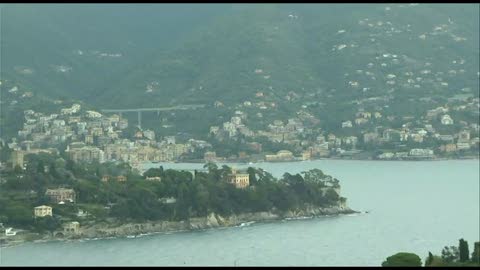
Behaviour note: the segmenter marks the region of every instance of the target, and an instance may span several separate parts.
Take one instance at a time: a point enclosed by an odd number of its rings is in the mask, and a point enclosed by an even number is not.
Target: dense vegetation
[[[53,207],[53,218],[48,222],[43,222],[40,228],[50,228],[62,220],[73,220],[79,209],[89,212],[92,220],[104,220],[109,217],[125,221],[130,220],[142,221],[151,220],[183,220],[193,217],[201,217],[213,212],[226,216],[239,213],[265,211],[284,211],[303,208],[307,205],[318,206],[336,205],[346,200],[329,188],[325,194],[322,190],[326,185],[325,176],[322,171],[317,169],[294,175],[287,173],[279,180],[267,172],[257,168],[248,168],[250,179],[250,188],[238,189],[226,181],[232,169],[225,165],[220,168],[215,164],[209,163],[204,166],[209,172],[194,172],[195,176],[190,172],[159,168],[151,169],[140,175],[128,165],[124,163],[86,164],[78,164],[60,157],[47,154],[28,155],[28,164],[25,171],[18,167],[1,175],[5,180],[0,189],[0,222],[26,228],[38,227],[33,218],[33,207],[47,203]],[[69,187],[75,190],[78,201],[74,204],[52,205],[44,194],[46,188]],[[114,177],[120,175],[127,176],[127,182],[117,182]],[[161,176],[161,181],[146,181],[147,177]],[[107,175],[113,177],[109,182],[102,182],[101,178]],[[176,203],[165,203],[165,198],[176,198]],[[332,178],[331,182],[334,187],[339,187],[338,180]]]
[[[473,251],[470,255],[469,250],[468,242],[460,238],[458,247],[456,246],[445,246],[441,253],[441,256],[435,255],[429,252],[425,262],[424,266],[429,267],[457,267],[466,266],[471,267],[480,266],[480,242],[475,242]],[[419,256],[413,253],[400,252],[389,257],[381,264],[385,267],[400,266],[422,266],[422,262]]]

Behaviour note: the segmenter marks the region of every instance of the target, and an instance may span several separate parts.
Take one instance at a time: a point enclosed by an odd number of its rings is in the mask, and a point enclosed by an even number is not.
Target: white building
[[[346,122],[342,122],[342,128],[348,128],[353,126],[351,121],[344,121]]]
[[[151,130],[147,130],[143,131],[143,136],[149,139],[150,140],[155,140],[155,132]]]
[[[429,149],[411,149],[409,153],[410,156],[417,157],[432,157],[434,154],[433,150]]]
[[[452,125],[454,122],[452,118],[447,114],[446,114],[444,115],[443,115],[441,119],[441,123],[444,125]]]

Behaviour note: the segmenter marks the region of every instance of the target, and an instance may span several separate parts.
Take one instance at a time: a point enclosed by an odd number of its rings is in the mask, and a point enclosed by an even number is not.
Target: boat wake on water
[[[251,221],[243,223],[242,223],[238,226],[236,227],[243,227],[248,226],[255,223],[255,221]]]
[[[306,216],[304,217],[294,217],[286,218],[283,220],[301,220],[308,219],[312,219],[313,217]]]

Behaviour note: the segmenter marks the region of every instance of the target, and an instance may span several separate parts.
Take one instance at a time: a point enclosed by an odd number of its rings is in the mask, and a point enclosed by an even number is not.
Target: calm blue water
[[[261,163],[256,165],[280,177],[285,172],[295,173],[314,168],[319,168],[340,180],[343,196],[347,197],[349,206],[356,210],[371,211],[367,214],[289,221],[232,228],[214,229],[206,231],[151,235],[132,239],[114,239],[65,243],[59,242],[27,244],[0,250],[1,265],[195,265],[239,265],[284,266],[303,265],[307,266],[378,265],[388,256],[401,251],[417,253],[423,260],[429,251],[439,254],[444,245],[458,245],[458,238],[466,238],[472,250],[474,240],[478,242],[480,225],[479,160],[405,162],[321,160],[293,163]],[[166,168],[201,168],[203,164],[161,164]],[[236,165],[241,168],[249,165]]]

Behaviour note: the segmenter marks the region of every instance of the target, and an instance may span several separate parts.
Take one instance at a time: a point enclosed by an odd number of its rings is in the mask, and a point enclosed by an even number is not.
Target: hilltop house
[[[46,196],[49,197],[52,202],[57,203],[71,202],[75,202],[75,193],[73,189],[59,188],[57,189],[47,189],[45,193]]]
[[[447,114],[446,114],[442,116],[441,121],[442,125],[452,125],[454,123],[452,118]]]
[[[35,217],[39,217],[52,216],[52,207],[44,205],[40,206],[38,206],[34,208],[34,215]]]
[[[149,181],[156,181],[160,182],[161,181],[161,177],[159,176],[155,176],[149,177],[148,175],[145,179]]]
[[[235,185],[236,188],[245,188],[249,186],[249,174],[247,173],[239,173],[236,169],[232,169],[232,174],[229,175],[229,182],[234,185]]]

